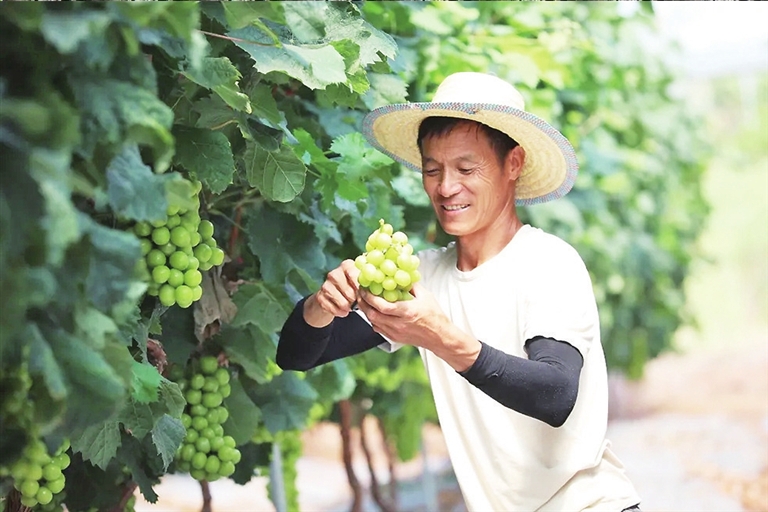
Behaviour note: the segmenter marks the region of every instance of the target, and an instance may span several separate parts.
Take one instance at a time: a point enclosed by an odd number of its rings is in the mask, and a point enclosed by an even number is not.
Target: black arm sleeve
[[[282,329],[277,347],[276,362],[282,370],[294,370],[305,371],[331,361],[360,353],[377,346],[385,341],[380,335],[374,332],[371,326],[356,313],[351,313],[345,318],[336,318],[326,327],[316,328],[306,323],[303,316],[305,298],[298,302]]]
[[[460,374],[472,384],[503,405],[516,411],[544,422],[554,427],[563,426],[575,405],[583,359],[580,352],[570,344],[549,338],[535,337],[526,342],[529,359],[513,356],[483,343],[478,358],[470,368]]]

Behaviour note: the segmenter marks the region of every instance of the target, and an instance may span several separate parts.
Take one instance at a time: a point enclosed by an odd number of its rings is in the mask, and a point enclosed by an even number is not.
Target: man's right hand
[[[334,317],[347,317],[357,297],[359,270],[355,267],[353,259],[346,259],[339,266],[327,274],[327,277],[319,291],[309,297],[304,304],[303,316],[306,322],[313,327],[324,327],[331,323]]]

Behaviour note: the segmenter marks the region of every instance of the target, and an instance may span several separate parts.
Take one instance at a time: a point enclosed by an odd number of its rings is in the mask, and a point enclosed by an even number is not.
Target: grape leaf
[[[141,363],[134,361],[132,375],[132,397],[137,401],[144,404],[156,401],[158,398],[158,389],[161,379],[160,375],[155,367],[147,363]]]
[[[199,128],[177,126],[173,129],[177,144],[176,162],[205,184],[210,191],[216,194],[223,192],[232,181],[232,177],[235,171],[231,145],[228,139],[223,133]]]
[[[338,166],[338,164],[329,159],[325,154],[322,149],[318,147],[315,141],[310,133],[303,129],[296,129],[293,133],[298,142],[297,146],[292,146],[295,154],[307,165],[311,164],[323,174],[331,175],[335,173]]]
[[[152,407],[156,415],[158,410],[163,410],[175,418],[180,418],[186,405],[186,401],[183,396],[179,385],[162,377],[159,388],[160,400],[157,405],[153,404]]]
[[[379,53],[389,58],[394,58],[397,52],[397,45],[391,36],[379,30],[362,18],[357,8],[346,3],[337,4],[333,2],[318,4],[303,2],[291,2],[284,4],[285,15],[287,24],[298,38],[304,43],[316,42],[321,39],[335,41],[348,40],[356,44],[359,48],[359,57],[362,64],[366,66],[380,60]]]
[[[279,331],[290,314],[291,310],[286,307],[289,301],[282,287],[270,287],[261,282],[242,284],[232,298],[237,308],[237,314],[231,322],[232,327],[238,327],[251,324],[261,328],[264,332],[269,333]]]
[[[325,274],[326,259],[319,242],[311,227],[301,222],[295,217],[289,214],[281,213],[265,205],[249,217],[246,227],[249,249],[259,258],[262,277],[266,283],[279,285],[283,283],[290,270],[298,266],[309,273],[315,280],[320,281]],[[290,237],[284,235],[291,232]]]
[[[110,205],[114,212],[127,219],[139,221],[156,221],[165,220],[168,203],[166,197],[166,187],[167,175],[155,175],[149,167],[143,163],[137,146],[133,144],[125,147],[122,152],[115,156],[107,167],[108,196]]]
[[[370,82],[370,88],[362,97],[367,108],[372,110],[379,107],[391,104],[406,102],[407,94],[407,85],[403,79],[395,75],[389,74],[371,73],[367,76]]]
[[[226,434],[233,437],[237,445],[245,444],[250,440],[261,420],[261,411],[253,402],[245,392],[241,383],[242,379],[234,379],[230,381],[231,389],[231,395],[225,399],[224,405],[230,412],[228,419],[223,426]]]
[[[283,430],[300,429],[304,428],[309,411],[314,404],[318,397],[317,393],[308,382],[298,377],[294,372],[283,372],[267,383],[256,386],[250,386],[247,391],[249,395],[262,411],[264,423],[267,429],[273,434]]]
[[[273,39],[256,27],[250,26],[228,32],[228,36],[233,38],[235,44],[246,52],[253,58],[254,66],[259,72],[264,74],[276,71],[284,73],[298,80],[311,89],[321,89],[332,83],[346,83],[345,63],[343,58],[331,44],[314,44],[310,46],[301,46],[290,43],[292,36],[286,27],[275,26],[267,24],[272,31],[278,35],[282,44],[278,47],[274,45]]]
[[[179,37],[187,41],[191,39],[200,25],[200,12],[198,3],[194,2],[170,3],[153,2],[149,3],[125,4],[122,3],[107,4],[110,8],[115,10],[141,27],[158,29],[167,33],[172,36]]]
[[[278,126],[285,122],[285,117],[282,111],[278,107],[274,97],[270,86],[264,83],[256,82],[252,82],[252,84],[245,90],[250,99],[253,107],[253,114],[269,122],[274,126]]]
[[[49,344],[42,336],[36,324],[27,324],[27,332],[25,337],[29,343],[29,373],[34,376],[38,375],[43,378],[47,389],[52,399],[57,400],[63,400],[67,395],[67,390],[64,375],[61,368],[57,362],[53,352]]]
[[[235,120],[235,113],[217,94],[212,96],[203,98],[195,102],[194,109],[199,115],[197,120],[195,126],[199,128],[217,129]]]
[[[124,429],[137,439],[141,439],[151,431],[155,422],[155,417],[151,408],[148,404],[139,403],[134,399],[129,399],[117,416],[116,421],[123,425]]]
[[[284,23],[285,21],[282,11],[282,4],[278,3],[262,2],[222,2],[221,4],[224,10],[227,22],[230,28],[236,29],[244,27],[262,18],[268,19],[278,23]]]
[[[279,151],[271,152],[264,149],[258,145],[247,141],[244,155],[246,176],[250,185],[259,189],[266,198],[274,201],[285,202],[291,201],[303,190],[306,172],[306,168],[289,147],[282,146]]]
[[[355,390],[356,384],[355,377],[345,360],[336,360],[311,370],[307,374],[307,379],[323,399],[331,402],[335,402],[349,398]]]
[[[105,345],[105,338],[110,334],[117,333],[117,327],[111,317],[105,315],[99,311],[93,308],[84,308],[75,311],[74,316],[78,334],[81,339],[90,342],[90,346],[97,350],[102,350]]]
[[[89,461],[100,468],[105,469],[107,465],[115,456],[120,445],[120,432],[117,422],[111,420],[93,424],[84,429],[80,434],[71,438],[71,445],[73,450],[81,453],[84,459]]]
[[[84,136],[80,148],[85,157],[90,157],[98,144],[123,144],[133,142],[150,145],[154,150],[155,168],[160,173],[170,165],[174,141],[170,131],[174,116],[173,111],[156,97],[155,93],[128,82],[79,74],[70,74],[69,81],[81,114],[81,128]]]
[[[104,31],[111,21],[109,16],[102,12],[93,10],[85,10],[65,12],[48,10],[43,13],[40,29],[42,36],[61,53],[66,54],[74,52],[80,43],[98,35]]]
[[[125,299],[133,282],[132,278],[136,263],[141,256],[141,251],[138,239],[133,235],[129,233],[104,227],[91,220],[87,215],[81,213],[81,229],[89,234],[91,245],[91,253],[89,270],[85,285],[89,297],[97,308],[102,312],[109,313],[112,307]]]
[[[179,419],[173,418],[166,414],[159,419],[152,430],[152,440],[162,458],[164,466],[163,469],[165,471],[173,460],[176,450],[181,444],[186,434],[186,430]]]
[[[165,351],[168,362],[178,364],[184,366],[193,350],[195,349],[198,343],[194,335],[194,320],[192,308],[170,308],[161,316],[162,333],[159,337]]]
[[[222,332],[221,341],[222,346],[230,361],[241,366],[247,376],[260,383],[268,382],[269,378],[269,363],[274,361],[276,350],[276,346],[273,340],[259,328],[252,326],[247,326],[242,329],[229,328]]]
[[[140,490],[145,499],[150,503],[156,503],[158,496],[153,489],[153,485],[157,479],[151,477],[147,474],[146,461],[142,460],[147,453],[141,441],[123,432],[121,438],[122,442],[117,454],[117,458],[130,470],[132,479],[137,483]]]
[[[199,68],[186,70],[181,74],[199,85],[213,91],[235,110],[251,113],[251,104],[248,96],[240,91],[238,82],[242,77],[239,71],[227,57],[205,57]]]

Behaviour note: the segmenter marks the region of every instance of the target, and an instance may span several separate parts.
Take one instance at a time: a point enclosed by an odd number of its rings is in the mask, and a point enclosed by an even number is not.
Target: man
[[[513,86],[492,75],[460,72],[444,79],[431,102],[386,106],[369,113],[364,123],[364,134],[374,146],[408,167],[421,171],[425,188],[442,228],[456,239],[445,248],[420,253],[423,280],[413,286],[413,300],[392,304],[359,288],[354,262],[347,260],[330,273],[319,291],[299,302],[282,331],[276,360],[283,369],[304,370],[378,346],[390,350],[407,343],[418,347],[426,367],[452,464],[469,510],[477,512],[610,510],[638,510],[639,497],[605,438],[607,422],[607,380],[597,309],[588,272],[577,252],[565,242],[518,220],[515,204],[533,204],[559,198],[571,189],[577,170],[575,154],[567,140],[551,126],[524,110],[523,98]],[[356,302],[364,316],[350,313]]]

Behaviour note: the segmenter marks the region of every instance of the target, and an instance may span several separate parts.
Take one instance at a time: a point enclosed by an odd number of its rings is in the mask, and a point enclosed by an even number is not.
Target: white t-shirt
[[[640,501],[620,462],[610,450],[606,438],[608,397],[606,367],[600,337],[598,314],[589,275],[579,254],[565,241],[525,224],[499,254],[469,272],[458,271],[455,245],[420,253],[423,285],[434,294],[443,310],[459,329],[506,353],[525,358],[524,342],[538,335],[569,342],[580,351],[584,359],[576,405],[564,425],[556,428],[503,406],[469,383],[446,363],[427,350],[421,352],[430,381],[441,427],[461,490],[470,512],[559,511],[619,511]]]

